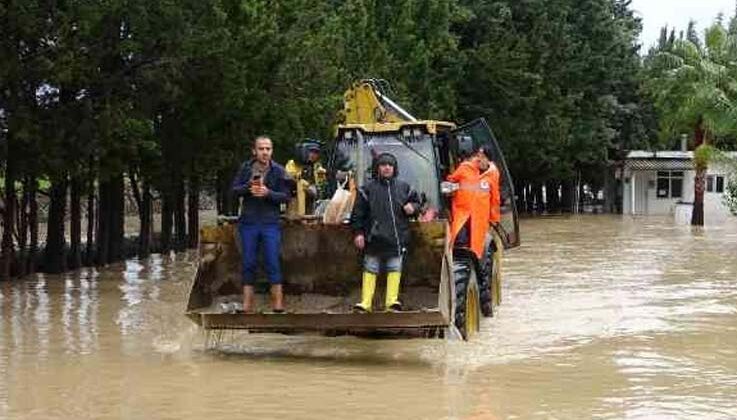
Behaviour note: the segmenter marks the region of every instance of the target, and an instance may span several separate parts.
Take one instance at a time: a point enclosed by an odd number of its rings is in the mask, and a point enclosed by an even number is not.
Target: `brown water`
[[[63,276],[37,276],[26,281],[0,285],[0,418],[25,419],[93,418],[98,419],[214,419],[247,418],[302,419],[347,418],[351,419],[624,418],[737,418],[737,225],[694,230],[662,219],[601,217],[530,219],[522,222],[524,246],[506,255],[505,301],[496,318],[484,321],[479,339],[471,343],[415,340],[393,341],[338,338],[233,335],[224,337],[216,351],[205,349],[205,338],[182,314],[194,265],[192,256],[154,257],[144,262],[131,261],[101,271],[84,270]]]

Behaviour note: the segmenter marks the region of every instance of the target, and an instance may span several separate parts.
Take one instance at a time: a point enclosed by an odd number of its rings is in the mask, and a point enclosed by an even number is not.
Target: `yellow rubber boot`
[[[363,273],[362,284],[362,299],[360,303],[356,306],[368,312],[372,312],[372,303],[376,285],[376,281],[377,275],[373,273],[367,272],[366,271]]]
[[[386,310],[401,310],[401,305],[398,299],[401,275],[401,272],[388,272],[387,275],[387,283],[385,304]]]

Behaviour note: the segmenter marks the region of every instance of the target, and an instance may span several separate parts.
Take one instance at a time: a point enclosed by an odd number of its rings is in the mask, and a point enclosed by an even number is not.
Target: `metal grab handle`
[[[450,195],[454,193],[460,189],[460,185],[457,183],[455,183],[447,181],[443,181],[440,185],[440,189],[442,194],[446,195]]]
[[[238,216],[218,215],[216,219],[218,225],[229,224],[234,224],[238,222],[239,218]]]

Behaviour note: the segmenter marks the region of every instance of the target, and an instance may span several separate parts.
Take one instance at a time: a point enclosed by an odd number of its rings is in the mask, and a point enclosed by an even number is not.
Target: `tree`
[[[612,154],[643,142],[651,125],[647,102],[640,94],[640,61],[636,40],[641,28],[640,20],[632,14],[629,1],[598,0],[585,2],[565,0],[520,2],[471,0],[459,2],[468,12],[468,21],[455,28],[464,58],[463,74],[458,83],[459,113],[462,121],[485,115],[498,134],[519,190],[518,196],[528,198],[527,207],[532,209],[530,197],[540,206],[543,183],[548,193],[547,203],[552,211],[572,206],[574,182],[580,177],[583,183],[601,185]]]
[[[417,116],[463,122],[483,115],[494,125],[523,196],[540,205],[545,184],[550,206],[570,205],[576,177],[597,186],[613,150],[622,150],[647,137],[648,103],[639,93],[640,64],[635,41],[641,26],[625,0],[345,0],[184,0],[176,2],[157,0],[64,1],[48,3],[32,0],[0,4],[0,170],[2,174],[2,241],[0,278],[32,270],[38,235],[37,194],[52,198],[43,270],[56,272],[86,264],[106,264],[130,255],[123,233],[124,193],[131,190],[141,224],[135,246],[140,257],[159,251],[193,246],[197,243],[199,198],[202,191],[216,191],[219,212],[235,211],[228,184],[241,161],[249,155],[249,141],[259,134],[268,133],[274,140],[276,160],[283,161],[292,154],[294,143],[308,136],[330,141],[345,87],[361,78],[383,78],[391,82],[391,96]],[[153,215],[157,199],[163,204],[159,242],[154,234]],[[87,208],[87,244],[83,244],[83,208]],[[70,221],[68,240],[64,221]]]
[[[737,38],[729,33],[720,24],[716,23],[705,31],[703,46],[695,43],[688,39],[675,40],[672,45],[655,51],[647,61],[649,75],[648,90],[652,96],[659,114],[661,133],[664,137],[673,137],[685,132],[693,132],[693,145],[696,149],[695,158],[696,175],[694,195],[694,204],[691,224],[696,225],[703,225],[703,195],[706,169],[708,164],[709,149],[698,149],[703,144],[708,143],[717,135],[734,133],[737,121],[737,68],[734,64],[736,53]]]

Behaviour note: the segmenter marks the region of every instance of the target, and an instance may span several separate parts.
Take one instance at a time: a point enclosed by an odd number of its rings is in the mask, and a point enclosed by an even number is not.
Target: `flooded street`
[[[195,266],[193,254],[126,262],[99,271],[83,270],[60,276],[39,275],[23,281],[0,284],[0,419],[194,419],[209,418],[318,419],[331,418],[372,419],[643,418],[737,419],[737,219],[728,226],[699,229],[675,225],[667,219],[612,216],[569,217],[522,220],[523,247],[506,254],[503,305],[495,318],[482,321],[482,333],[471,343],[437,340],[370,340],[351,338],[260,336],[230,333],[222,337],[217,351],[205,350],[205,336],[182,314]]]

